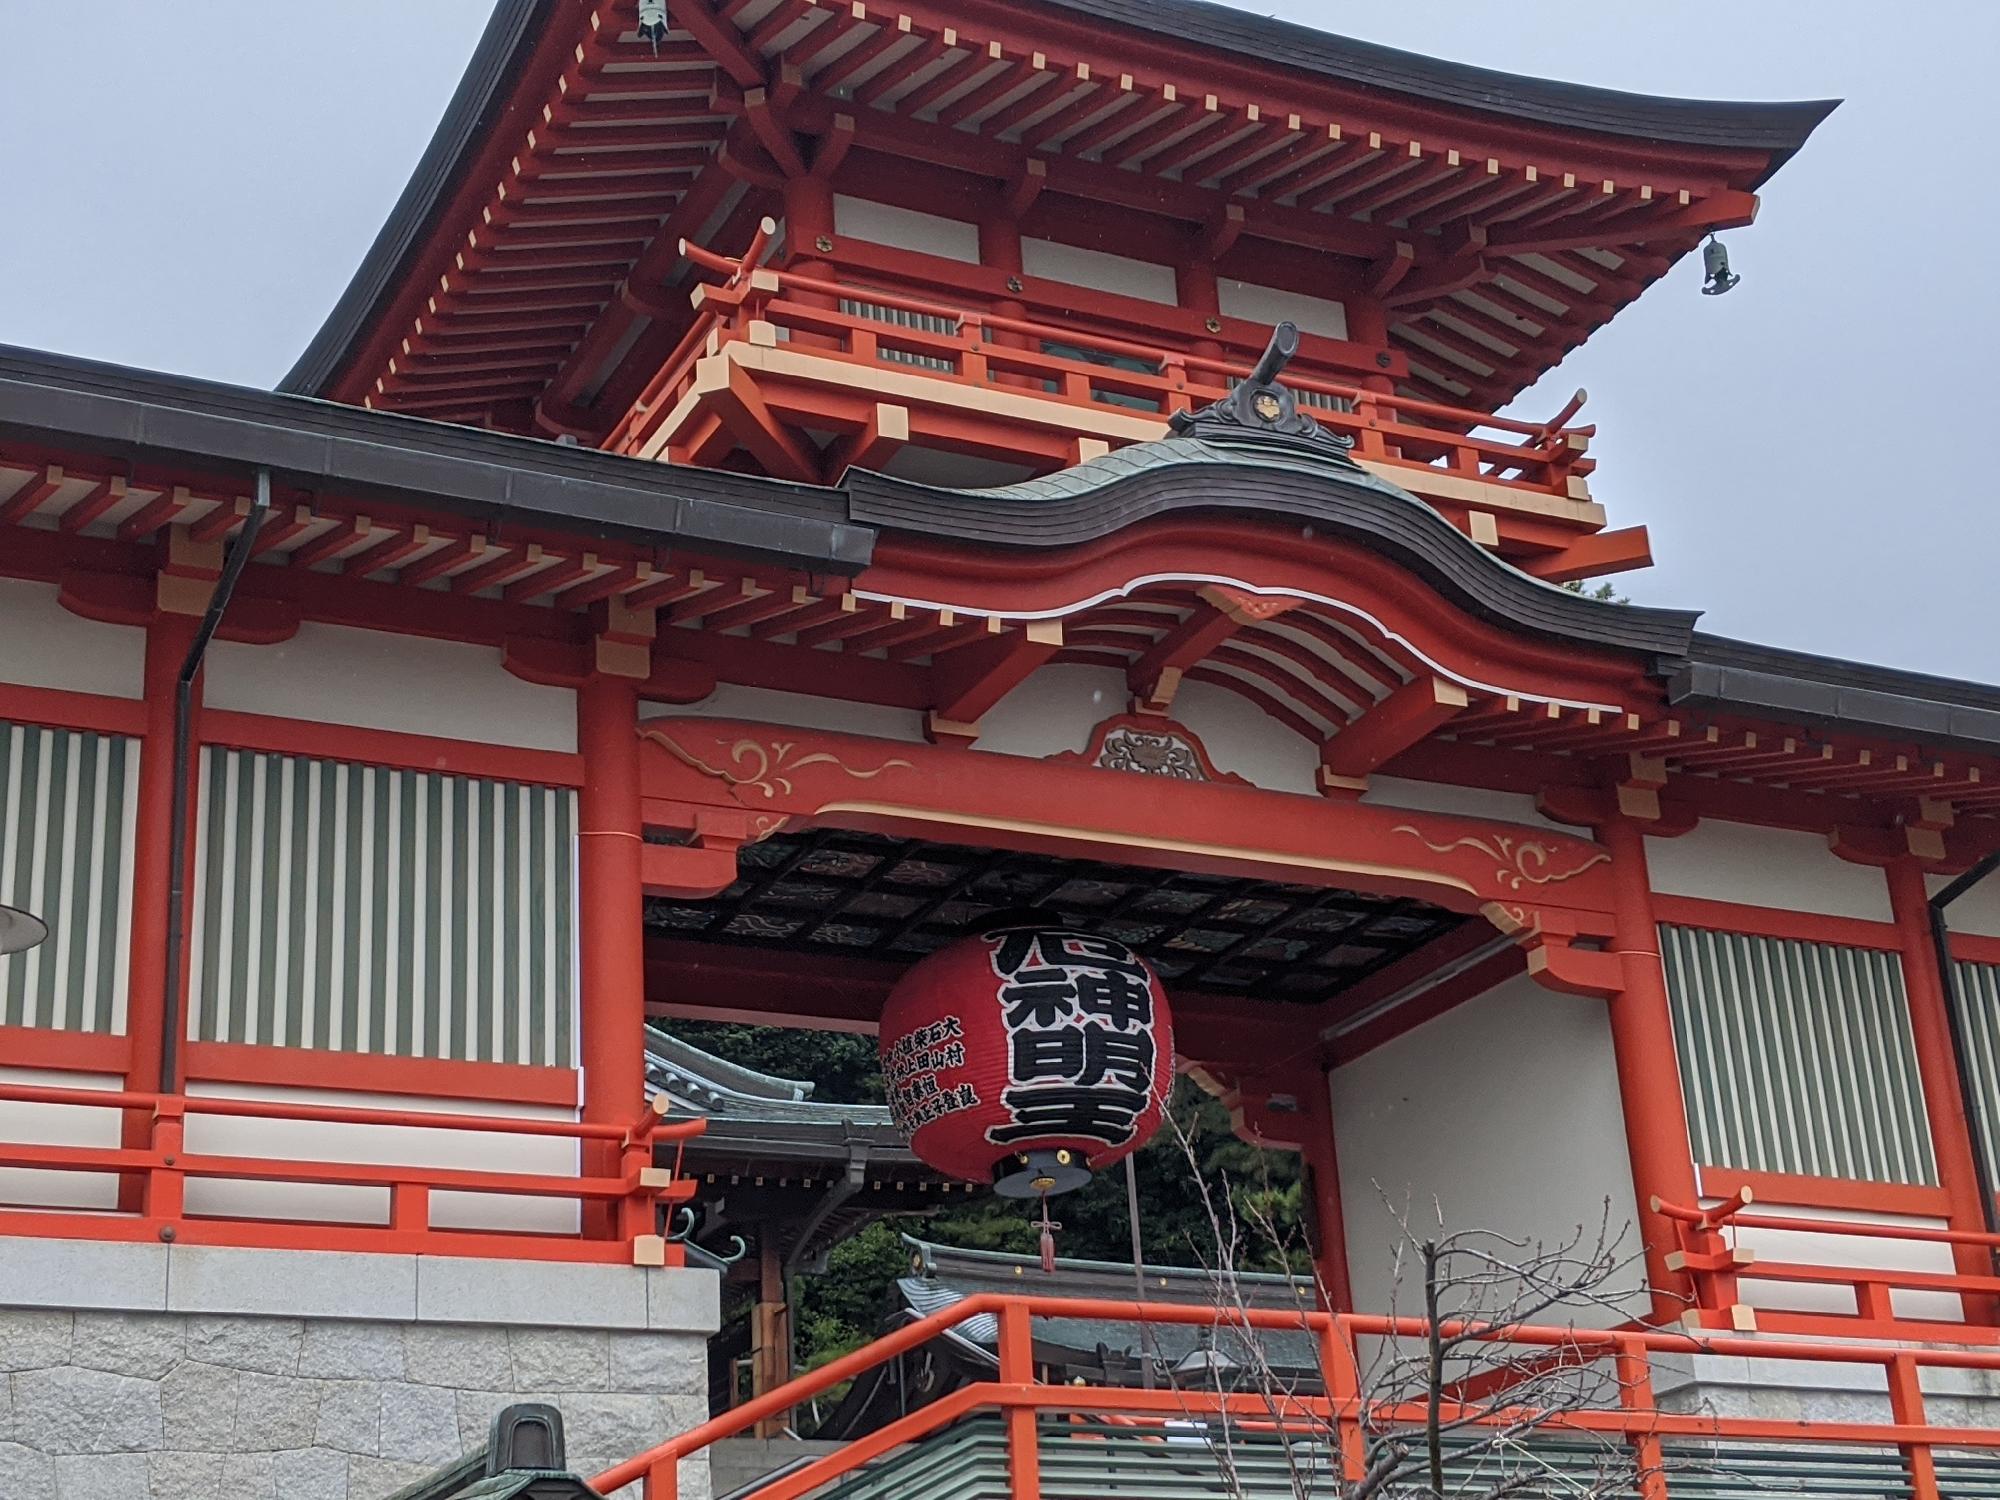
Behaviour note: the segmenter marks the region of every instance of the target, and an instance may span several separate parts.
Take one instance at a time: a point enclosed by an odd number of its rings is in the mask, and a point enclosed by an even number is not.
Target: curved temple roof
[[[1803,143],[1834,103],[1738,103],[1650,97],[1505,74],[1365,43],[1195,0],[1016,0],[938,10],[964,48],[985,31],[1037,38],[1060,25],[1092,90],[1119,76],[1112,63],[1144,49],[1149,68],[1178,79],[1183,98],[1203,81],[1198,58],[1233,58],[1238,92],[1334,91],[1315,107],[1347,126],[1334,155],[1316,159],[1321,124],[1293,125],[1240,181],[1205,183],[1209,162],[1162,178],[1154,160],[1113,172],[1124,142],[1095,146],[1085,139],[1105,119],[1080,102],[1059,112],[1091,127],[1027,143],[993,110],[948,132],[1003,176],[1016,157],[1036,156],[1051,168],[1050,187],[1070,167],[1138,193],[1181,195],[1196,204],[1267,206],[1318,233],[1408,237],[1423,256],[1447,254],[1438,223],[1476,198],[1481,208],[1465,223],[1495,229],[1493,277],[1503,265],[1533,293],[1510,309],[1531,326],[1503,325],[1519,348],[1467,344],[1412,301],[1391,323],[1390,338],[1410,360],[1412,394],[1495,406],[1532,381],[1699,240],[1706,195],[1742,200]],[[568,371],[569,354],[588,345],[573,328],[538,332],[536,343],[561,348],[498,371],[489,358],[474,361],[459,384],[449,352],[427,346],[454,323],[450,307],[427,311],[425,299],[446,274],[457,293],[493,278],[491,231],[537,220],[537,177],[560,173],[565,125],[628,120],[615,88],[593,116],[592,84],[631,78],[647,61],[616,13],[587,44],[603,55],[590,63],[576,46],[578,85],[558,82],[586,8],[553,0],[500,0],[460,85],[402,196],[330,316],[282,383],[283,390],[357,398],[385,378],[380,404],[466,415],[488,403],[554,396],[562,408],[608,380],[634,348],[629,332],[604,369]],[[882,108],[893,89],[861,108],[852,79],[829,86],[847,50],[837,36],[850,21],[824,5],[799,7],[797,25],[831,42],[799,42],[800,30],[761,21],[750,37],[726,12],[700,11],[734,64],[715,65],[716,92],[660,105],[658,121],[623,131],[636,144],[647,127],[677,160],[714,162],[731,119],[725,104],[743,79],[783,64],[800,71],[809,101],[857,113],[865,132],[897,129],[912,89]],[[1342,181],[1384,179],[1390,197],[1437,206],[1407,222],[1395,213],[1359,213],[1366,203],[1287,202],[1291,163],[1366,159],[1371,104],[1413,111],[1436,126],[1440,110],[1456,117],[1449,154],[1435,141],[1381,137],[1382,157]],[[595,247],[592,265],[564,271],[565,302],[595,301],[597,323],[632,317],[618,302],[627,277],[652,258],[643,248]],[[645,198],[627,181],[595,210],[657,225],[685,201],[680,174],[663,174]],[[1454,320],[1484,316],[1450,277],[1428,301],[1448,305]],[[678,90],[707,69],[694,40],[675,34],[694,62],[675,62]],[[1485,138],[1482,124],[1538,130],[1538,144]],[[1555,168],[1537,182],[1533,161],[1552,154],[1570,159],[1576,191]],[[1510,153],[1519,157],[1490,179],[1459,166]],[[523,179],[494,200],[480,171]],[[655,302],[661,290],[642,278],[640,301]],[[1539,256],[1543,244],[1554,246],[1554,271]],[[878,17],[851,22],[861,32],[876,30]],[[1520,243],[1522,224],[1548,225]],[[415,337],[399,371],[393,355]],[[486,247],[465,260],[468,237]],[[1646,156],[1633,158],[1629,142],[1645,142]],[[939,127],[912,117],[920,132]]]
[[[1425,505],[1366,475],[1220,449],[1197,437],[1137,446],[1011,492],[948,490],[853,470],[840,487],[820,488],[629,458],[323,402],[0,346],[0,441],[46,451],[93,454],[241,481],[265,466],[283,481],[319,492],[471,514],[574,535],[746,557],[841,577],[867,569],[883,532],[956,536],[978,543],[1052,548],[1181,506],[1268,517],[1304,517],[1354,535],[1454,594],[1469,608],[1527,630],[1644,654],[1673,702],[1784,722],[1804,721],[1857,734],[2000,749],[2000,688],[1704,636],[1693,630],[1694,613],[1600,603],[1527,577],[1472,543]]]

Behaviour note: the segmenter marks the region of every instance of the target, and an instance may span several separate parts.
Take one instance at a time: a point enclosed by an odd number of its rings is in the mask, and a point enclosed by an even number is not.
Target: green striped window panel
[[[0,722],[0,902],[29,911],[48,923],[49,939],[27,952],[0,957],[0,1023],[122,1035],[126,1016],[134,834],[139,745],[128,737]]]
[[[837,309],[844,315],[869,319],[891,325],[949,337],[957,335],[959,325],[956,319],[930,314],[920,313],[850,298],[840,298]],[[956,365],[952,359],[878,346],[878,359],[939,371],[952,371]]]
[[[210,746],[202,760],[190,1036],[203,1040],[459,1060],[568,1066],[572,1060],[574,794],[569,790]]]
[[[1662,947],[1693,1149],[1698,1162],[1746,1170],[1921,1185],[1937,1180],[1898,958],[1880,950],[1662,925]]]
[[[2000,1182],[2000,965],[1962,961],[1955,964],[1957,1017],[1974,1097],[1967,1101],[1987,1167],[1988,1182]]]

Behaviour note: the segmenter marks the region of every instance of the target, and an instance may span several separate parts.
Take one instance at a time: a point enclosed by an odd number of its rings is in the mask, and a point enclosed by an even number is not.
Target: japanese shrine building
[[[1674,1350],[1736,1440],[1797,1460],[1860,1443],[1899,1492],[1933,1497],[1995,1459],[2000,1147],[2000,883],[1975,881],[2000,857],[2000,690],[1706,636],[1691,612],[1606,602],[1561,586],[1648,566],[1651,546],[1575,402],[1533,421],[1498,412],[1670,270],[1687,295],[1704,237],[1751,223],[1761,191],[1832,106],[1654,99],[1480,71],[1185,0],[501,0],[445,119],[347,293],[275,393],[0,348],[0,903],[40,918],[47,938],[0,960],[0,1408],[0,1494],[88,1482],[166,1496],[192,1472],[304,1500],[382,1495],[476,1447],[497,1408],[532,1393],[560,1406],[580,1473],[703,1495],[706,1454],[648,1451],[706,1420],[715,1258],[682,1242],[718,1176],[784,1176],[797,1246],[820,1244],[854,1189],[924,1196],[922,1173],[802,1146],[775,1087],[768,1131],[651,1102],[647,1021],[692,1017],[869,1031],[895,978],[990,910],[1034,906],[1134,947],[1173,997],[1179,1067],[1227,1100],[1247,1137],[1303,1154],[1325,1312],[1386,1312],[1390,1198],[1438,1199],[1453,1222],[1547,1237],[1610,1211],[1647,1249],[1620,1357]],[[1035,1405],[1099,1399],[1038,1382],[1024,1309],[995,1324],[1014,1495],[1034,1494]],[[846,1473],[859,1448],[761,1490],[775,1500]],[[1646,1409],[1630,1440],[1689,1431]],[[765,1332],[759,1391],[786,1373]]]

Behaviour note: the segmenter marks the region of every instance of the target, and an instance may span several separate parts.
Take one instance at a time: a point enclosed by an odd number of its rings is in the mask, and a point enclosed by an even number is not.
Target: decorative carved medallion
[[[1051,756],[1051,761],[1193,782],[1248,785],[1244,778],[1215,769],[1200,741],[1188,730],[1169,720],[1137,715],[1121,715],[1098,724],[1085,751]]]
[[[767,743],[745,737],[728,746],[729,766],[709,765],[660,731],[647,729],[640,738],[657,742],[683,763],[707,775],[721,779],[734,788],[750,788],[767,799],[795,792],[794,774],[807,767],[826,764],[855,779],[870,780],[893,768],[910,768],[912,761],[892,757],[871,769],[850,765],[830,751],[801,752],[797,742],[776,740]]]
[[[1552,868],[1554,854],[1549,845],[1539,841],[1498,834],[1486,837],[1464,836],[1445,844],[1432,843],[1419,828],[1411,825],[1397,825],[1392,832],[1414,836],[1435,854],[1446,855],[1462,848],[1472,848],[1495,862],[1494,878],[1507,889],[1516,890],[1566,881],[1611,858],[1606,850],[1598,850],[1569,868]]]

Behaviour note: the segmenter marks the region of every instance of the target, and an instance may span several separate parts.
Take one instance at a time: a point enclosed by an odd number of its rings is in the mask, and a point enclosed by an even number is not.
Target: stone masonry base
[[[0,1496],[7,1500],[377,1500],[484,1443],[492,1414],[516,1400],[548,1400],[563,1413],[571,1467],[585,1476],[706,1419],[706,1335],[714,1325],[715,1285],[707,1272],[458,1260],[440,1268],[454,1284],[453,1296],[417,1306],[371,1305],[368,1277],[401,1268],[359,1263],[427,1260],[319,1252],[203,1251],[169,1247],[78,1245],[64,1307],[45,1305],[63,1287],[41,1274],[61,1264],[60,1241],[0,1242]],[[73,1305],[155,1301],[145,1276],[90,1279],[105,1250],[154,1252],[165,1262],[158,1306]],[[196,1302],[239,1304],[227,1310],[176,1309],[170,1287],[177,1269]],[[705,1463],[684,1465],[682,1495],[699,1500],[708,1493]],[[207,1291],[195,1284],[218,1267],[193,1263],[220,1254],[231,1262]],[[483,1319],[457,1294],[485,1283]],[[324,1316],[343,1300],[351,1310],[396,1316]],[[274,1310],[289,1288],[296,1314]]]

